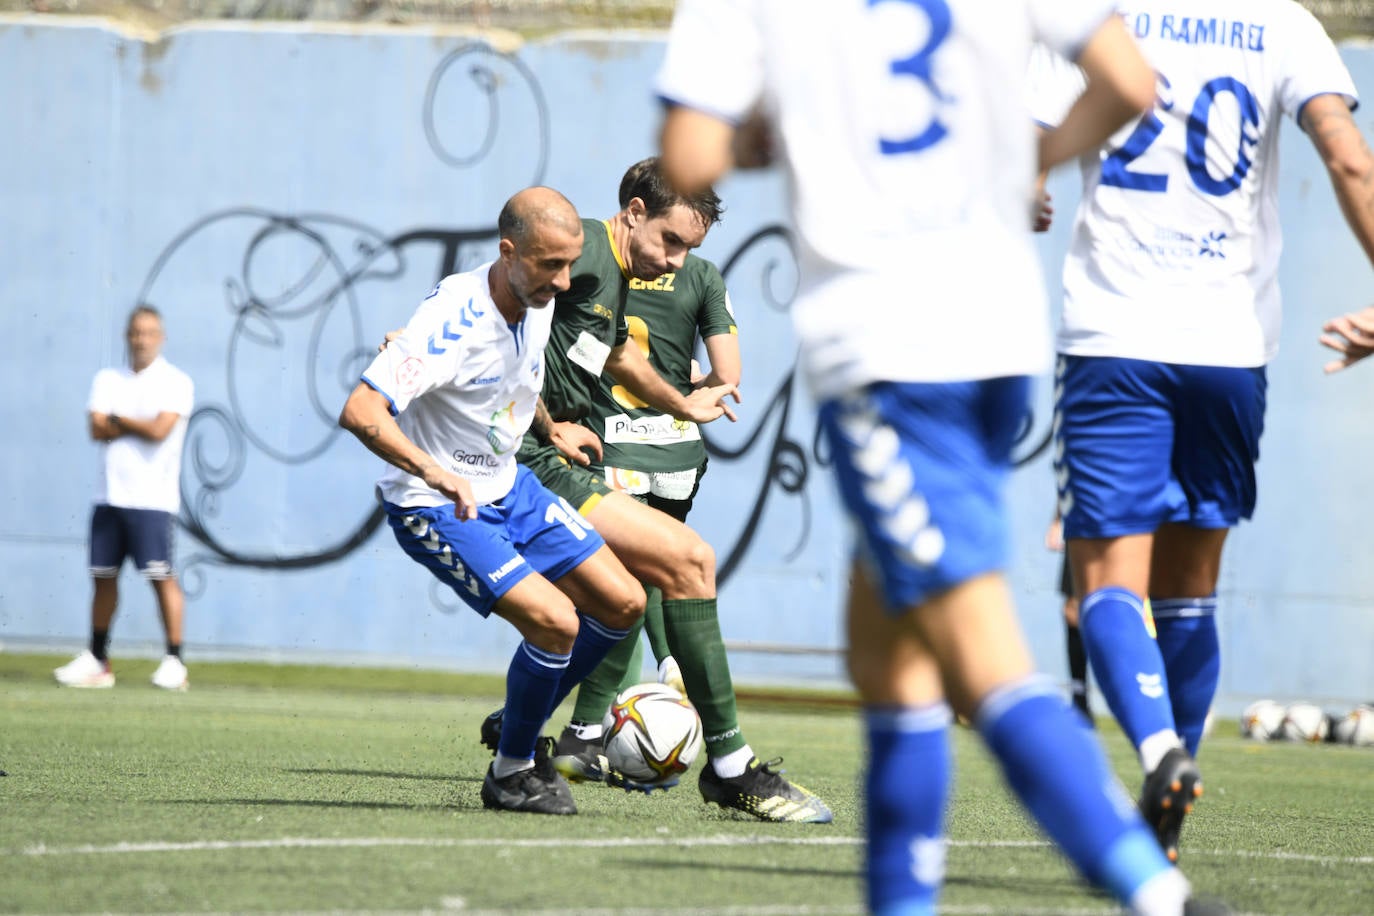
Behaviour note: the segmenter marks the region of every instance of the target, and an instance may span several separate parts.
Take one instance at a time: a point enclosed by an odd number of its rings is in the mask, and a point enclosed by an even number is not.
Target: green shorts
[[[553,446],[540,444],[532,434],[526,434],[517,455],[517,460],[531,470],[545,487],[564,499],[585,517],[611,489],[598,474],[580,465],[572,464]]]

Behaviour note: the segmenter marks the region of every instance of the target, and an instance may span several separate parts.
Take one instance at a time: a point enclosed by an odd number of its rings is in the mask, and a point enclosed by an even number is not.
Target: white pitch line
[[[51,846],[37,844],[21,849],[18,854],[29,856],[48,856],[249,850],[257,849],[417,847],[440,848],[675,848],[785,846],[858,847],[864,843],[859,837],[795,837],[714,835],[699,837],[617,837],[571,839],[549,838],[515,838],[507,839],[378,837],[332,838],[291,837],[257,840],[123,842],[109,845]],[[1275,851],[1271,852],[1215,849],[1205,850],[1184,847],[1184,855],[1313,863],[1321,865],[1374,865],[1374,856],[1331,856]],[[1052,844],[1037,840],[982,841],[951,840],[948,845],[953,848],[1047,848]]]

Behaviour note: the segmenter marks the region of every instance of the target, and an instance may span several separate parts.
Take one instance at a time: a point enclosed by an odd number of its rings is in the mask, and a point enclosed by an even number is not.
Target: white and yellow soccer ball
[[[618,695],[603,719],[604,754],[612,768],[645,785],[673,785],[690,767],[703,747],[703,727],[693,705],[675,689],[661,683],[644,683],[627,688]]]
[[[1374,746],[1374,706],[1361,704],[1346,715],[1334,721],[1332,728],[1334,740],[1338,742],[1358,746]]]
[[[1285,710],[1280,732],[1285,739],[1310,743],[1319,743],[1326,739],[1329,728],[1328,717],[1320,707],[1312,703],[1301,702],[1290,704]]]
[[[1243,737],[1258,741],[1267,741],[1278,740],[1282,737],[1280,732],[1285,710],[1281,704],[1269,699],[1262,699],[1252,703],[1246,707],[1241,716],[1241,733]]]

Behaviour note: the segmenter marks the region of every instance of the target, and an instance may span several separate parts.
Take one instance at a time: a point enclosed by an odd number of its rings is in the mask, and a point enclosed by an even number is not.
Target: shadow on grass
[[[165,799],[162,804],[199,806],[204,805],[249,807],[279,807],[328,808],[358,810],[432,811],[437,812],[464,810],[481,810],[480,803],[472,805],[459,803],[425,804],[391,802],[303,799],[227,798],[223,799]]]
[[[340,768],[284,768],[281,772],[303,775],[331,775],[431,781],[480,783],[484,777],[460,776],[441,774],[409,773],[392,771]]]

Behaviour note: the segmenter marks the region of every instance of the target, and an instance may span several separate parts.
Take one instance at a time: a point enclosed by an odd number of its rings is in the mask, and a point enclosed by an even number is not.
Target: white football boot
[[[103,662],[95,658],[91,651],[85,650],[70,662],[54,670],[54,677],[60,685],[78,688],[103,689],[112,688],[115,684],[115,679],[108,661]]]
[[[188,672],[186,667],[180,659],[172,655],[166,655],[152,676],[151,681],[154,686],[168,690],[185,691],[189,685]]]

